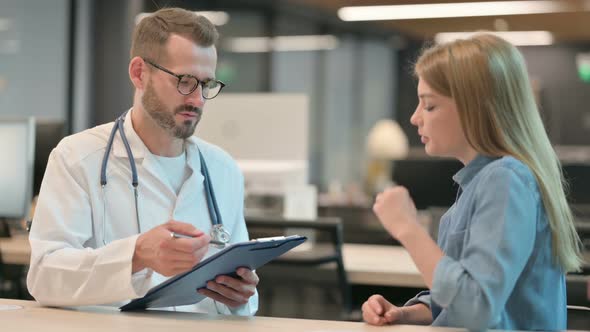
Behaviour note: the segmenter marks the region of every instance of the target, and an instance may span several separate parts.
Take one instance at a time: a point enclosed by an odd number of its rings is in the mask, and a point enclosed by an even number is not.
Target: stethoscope
[[[113,143],[115,135],[119,131],[121,139],[125,147],[129,161],[132,174],[131,182],[133,187],[135,206],[136,219],[138,232],[141,233],[141,226],[138,208],[138,175],[136,165],[130,145],[125,134],[124,125],[125,117],[128,112],[128,110],[116,119],[108,140],[102,163],[100,180],[102,189],[103,199],[103,244],[106,245],[106,224],[105,220],[106,210],[106,201],[105,188],[107,184],[106,173],[108,159]],[[210,176],[204,159],[200,149],[199,154],[201,169],[201,173],[204,178],[204,184],[209,215],[211,220],[212,226],[210,233],[212,239],[227,245],[231,238],[230,234],[223,226],[222,220],[211,182]]]

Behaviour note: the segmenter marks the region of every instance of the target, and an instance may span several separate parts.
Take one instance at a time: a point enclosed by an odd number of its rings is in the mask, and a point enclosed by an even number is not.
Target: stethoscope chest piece
[[[219,224],[214,224],[216,225],[212,225],[210,235],[212,239],[213,240],[224,243],[225,244],[229,243],[230,239],[230,235],[229,232],[224,229],[223,225]]]

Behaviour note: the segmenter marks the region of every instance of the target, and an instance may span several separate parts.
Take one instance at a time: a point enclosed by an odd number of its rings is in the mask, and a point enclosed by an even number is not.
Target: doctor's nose
[[[185,97],[185,102],[186,104],[194,107],[201,108],[203,107],[205,103],[205,99],[203,96],[203,92],[201,84],[199,84],[195,90],[191,93]]]

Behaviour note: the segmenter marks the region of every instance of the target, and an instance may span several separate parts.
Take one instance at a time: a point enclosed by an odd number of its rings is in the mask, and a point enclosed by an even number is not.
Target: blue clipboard
[[[157,308],[195,304],[202,300],[206,297],[198,293],[197,289],[205,287],[207,282],[220,275],[235,275],[236,268],[247,267],[251,269],[256,269],[262,266],[293,248],[305,242],[307,238],[303,236],[294,235],[286,237],[278,237],[254,240],[229,245],[219,252],[202,261],[189,271],[175,276],[149,290],[144,297],[135,299],[120,308],[121,311],[142,310],[149,308]]]

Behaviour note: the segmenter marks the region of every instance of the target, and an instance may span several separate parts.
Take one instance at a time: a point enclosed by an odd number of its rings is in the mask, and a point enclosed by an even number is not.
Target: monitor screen
[[[451,159],[433,159],[414,159],[396,160],[393,164],[393,181],[397,184],[405,186],[409,191],[412,198],[415,204],[418,209],[425,209],[429,207],[449,207],[455,202],[458,186],[452,178],[463,166],[459,161]]]
[[[293,161],[303,161],[308,162],[308,97],[300,94],[254,94],[223,94],[208,103],[204,109],[202,119],[195,131],[195,135],[224,149],[236,160]]]
[[[308,181],[308,142],[309,132],[308,114],[309,102],[308,97],[302,94],[287,94],[265,93],[239,94],[223,94],[208,103],[204,110],[202,120],[196,130],[195,135],[224,149],[236,160],[244,176],[247,192],[270,193],[281,192],[289,185],[306,185]]]
[[[58,121],[37,121],[36,126],[35,152],[34,167],[33,195],[38,195],[47,164],[50,153],[58,144],[65,135],[65,127],[64,122]]]
[[[0,218],[22,218],[28,215],[30,204],[32,197],[32,177],[34,157],[35,139],[35,123],[33,118],[26,119],[16,119],[12,120],[6,119],[0,120],[0,152],[2,156],[2,161],[0,164]]]

